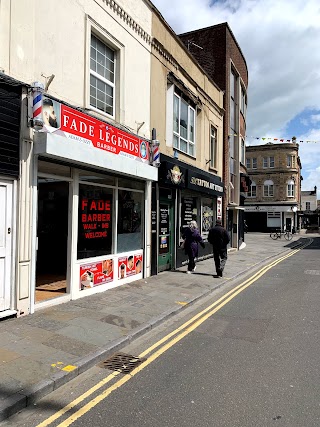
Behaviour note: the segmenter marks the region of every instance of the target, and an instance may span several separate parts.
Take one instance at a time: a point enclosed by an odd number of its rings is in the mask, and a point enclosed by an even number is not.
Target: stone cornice
[[[109,8],[121,18],[124,23],[125,23],[139,35],[146,43],[151,44],[152,37],[119,5],[115,0],[102,0]]]

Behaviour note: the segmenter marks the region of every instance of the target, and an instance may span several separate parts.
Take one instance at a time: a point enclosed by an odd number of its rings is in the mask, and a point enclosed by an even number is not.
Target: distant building
[[[301,164],[298,152],[299,146],[296,142],[275,144],[269,143],[265,145],[253,146],[246,147],[246,164],[249,176],[252,182],[248,189],[247,198],[245,202],[245,216],[250,231],[256,231],[267,232],[273,229],[279,228],[292,230],[299,227],[298,214],[300,203]]]
[[[315,185],[314,190],[301,191],[301,203],[299,215],[301,219],[301,226],[304,228],[312,228],[320,226],[319,218],[320,214],[319,213],[319,201],[317,201],[317,188]]]

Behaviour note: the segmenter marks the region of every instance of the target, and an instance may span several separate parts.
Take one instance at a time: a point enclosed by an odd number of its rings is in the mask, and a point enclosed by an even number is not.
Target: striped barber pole
[[[42,115],[42,95],[44,88],[43,84],[39,82],[35,82],[33,85],[33,123],[35,128],[42,128],[43,124]]]
[[[158,140],[154,140],[152,141],[153,147],[153,160],[152,164],[157,167],[160,166],[160,155],[159,146],[159,142]]]

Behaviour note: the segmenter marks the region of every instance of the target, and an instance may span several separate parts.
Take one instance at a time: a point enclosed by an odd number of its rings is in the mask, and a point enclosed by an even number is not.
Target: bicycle
[[[270,236],[273,240],[280,239],[282,236],[283,235],[285,239],[289,241],[291,240],[293,236],[291,232],[287,230],[288,231],[279,230],[273,231],[275,232],[270,233]]]

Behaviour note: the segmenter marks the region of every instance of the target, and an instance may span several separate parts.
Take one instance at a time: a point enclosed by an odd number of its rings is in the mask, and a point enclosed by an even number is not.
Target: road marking
[[[146,359],[146,361],[142,363],[129,374],[124,375],[121,379],[100,394],[77,411],[71,416],[56,427],[67,427],[89,411],[113,392],[132,378],[143,369],[200,325],[234,298],[241,292],[251,285],[272,268],[286,259],[292,256],[311,243],[311,241],[300,248],[293,250],[288,254],[281,257],[264,267],[249,278],[225,294],[212,304],[179,327],[141,353],[138,357],[144,357],[176,335],[178,335]],[[41,423],[36,427],[47,427],[52,423],[84,400],[116,377],[120,372],[115,371],[83,394],[47,419]]]

